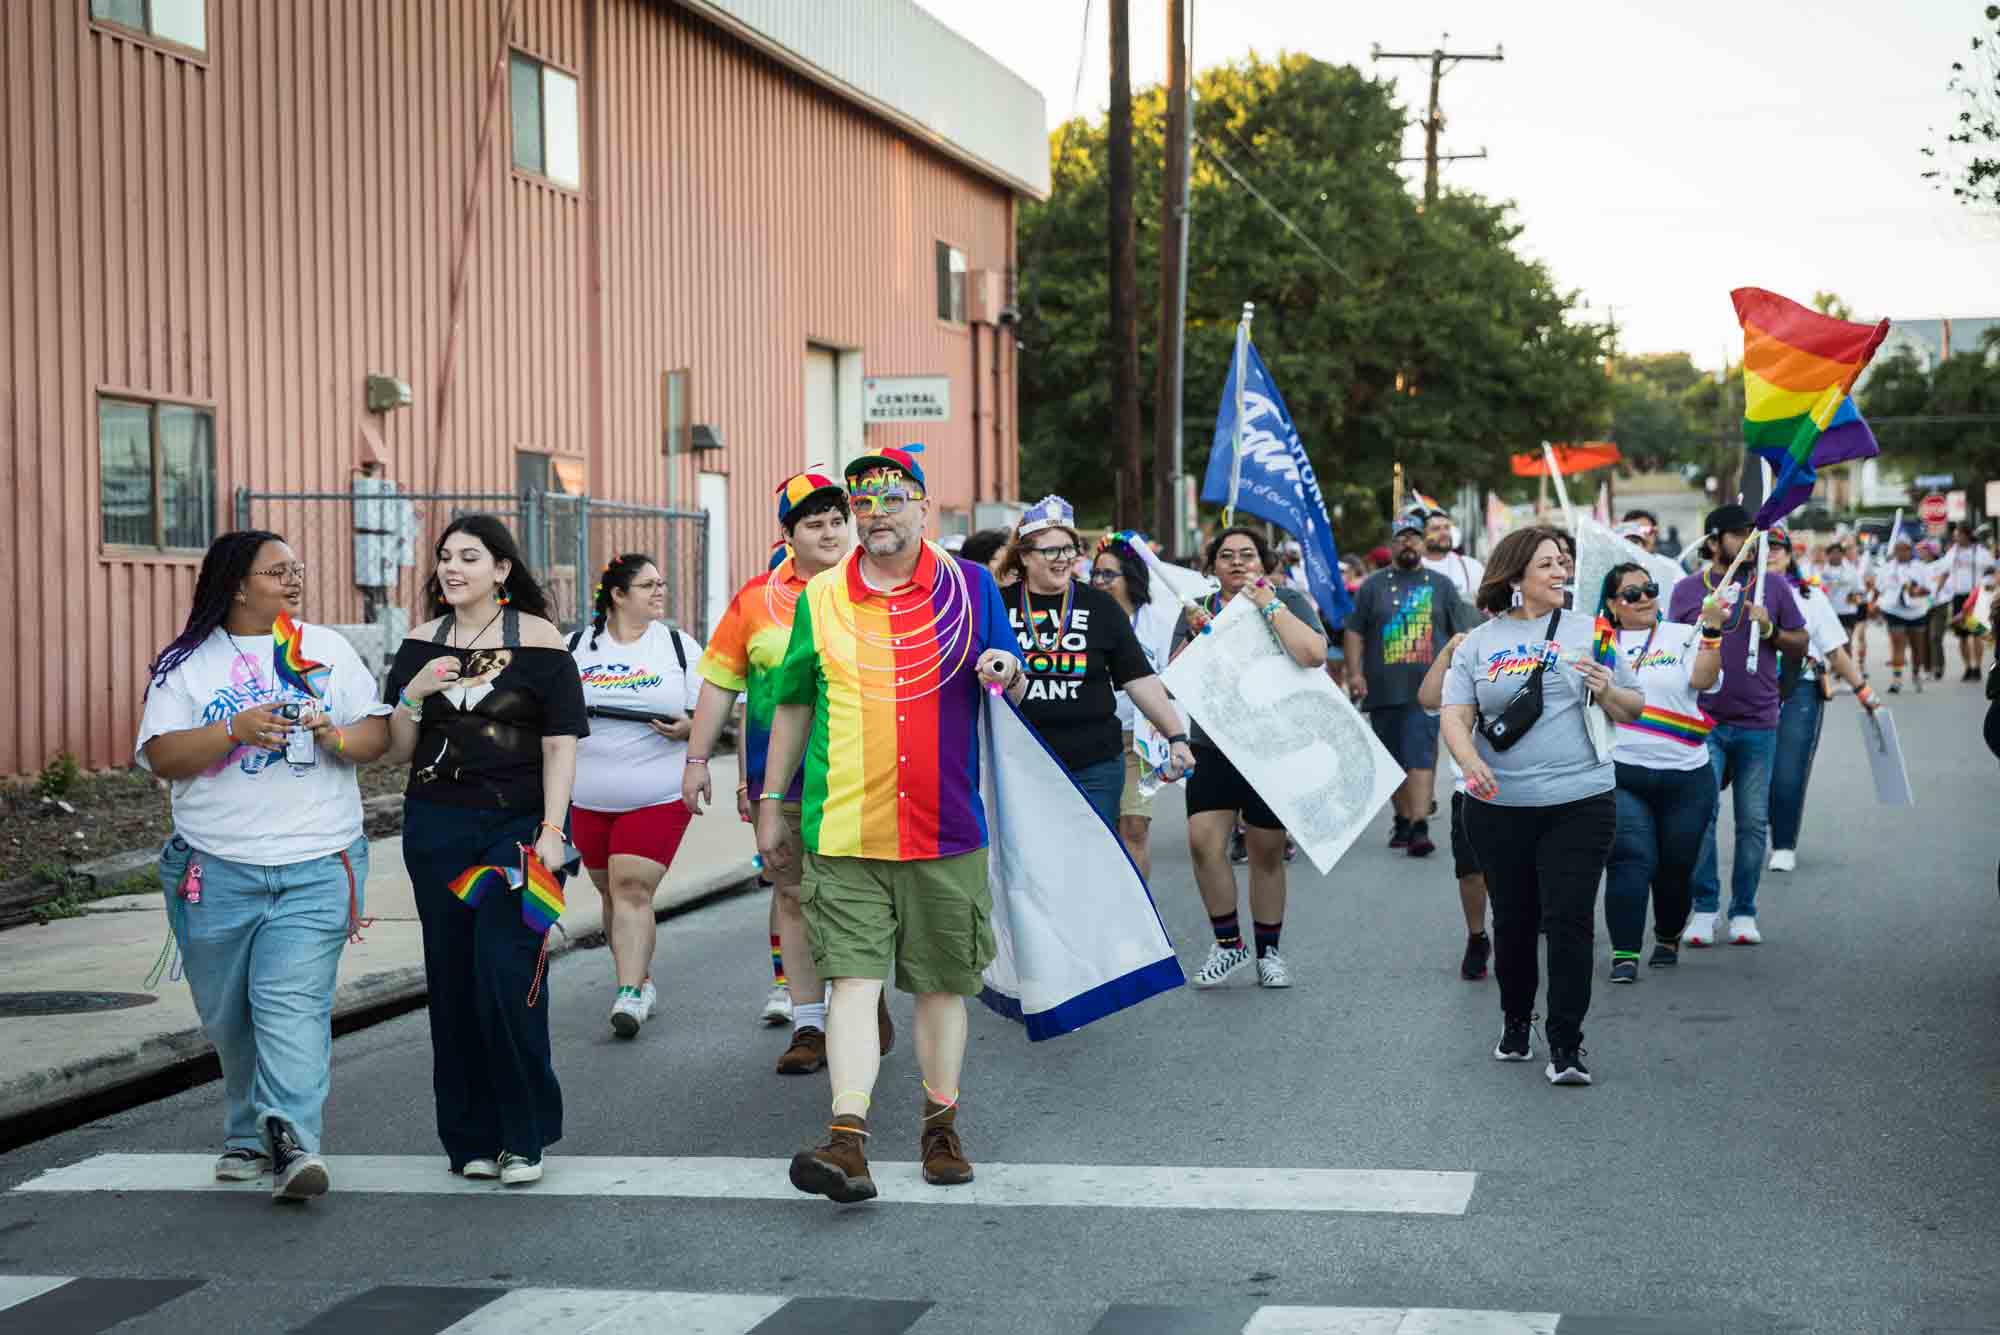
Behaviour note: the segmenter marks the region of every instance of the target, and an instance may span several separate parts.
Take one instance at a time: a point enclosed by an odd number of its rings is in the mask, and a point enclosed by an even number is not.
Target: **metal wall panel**
[[[657,505],[667,500],[660,373],[689,368],[692,417],[725,432],[735,579],[759,569],[773,531],[771,490],[800,458],[806,343],[858,349],[869,373],[944,373],[953,377],[954,420],[927,431],[932,489],[941,506],[971,502],[971,331],[935,319],[931,243],[957,243],[975,269],[1009,266],[1014,206],[1009,190],[667,0],[514,0],[508,42],[579,76],[585,137],[583,189],[572,192],[512,171],[504,88],[486,160],[475,160],[507,0],[322,0],[210,5],[210,48],[199,60],[90,23],[86,0],[20,0],[0,6],[0,224],[0,379],[0,622],[16,630],[0,661],[0,774],[32,770],[61,748],[96,766],[128,762],[149,656],[178,630],[191,597],[196,558],[109,554],[99,546],[97,395],[104,390],[207,404],[217,417],[218,527],[230,525],[232,490],[344,490],[362,453],[364,429],[380,437],[391,476],[418,490],[510,490],[517,448],[584,457],[594,495]],[[287,534],[314,569],[311,615],[338,621],[350,544],[336,525]],[[1006,358],[1000,429],[989,415],[987,495],[1013,494],[1013,359]],[[415,405],[376,417],[363,411],[363,378],[375,371],[409,381]],[[440,377],[460,245],[466,256],[455,374],[441,415]],[[675,485],[683,504],[695,497],[695,460],[681,457]],[[914,433],[874,427],[870,444],[898,443]],[[484,189],[462,234],[475,178]]]

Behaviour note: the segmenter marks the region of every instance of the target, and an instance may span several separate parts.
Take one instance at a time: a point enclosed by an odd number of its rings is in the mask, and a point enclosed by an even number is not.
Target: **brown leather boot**
[[[925,1181],[934,1185],[956,1185],[973,1181],[973,1167],[964,1154],[955,1125],[958,1104],[945,1107],[926,1097],[923,1124],[920,1140],[920,1157]]]
[[[820,1029],[808,1026],[795,1030],[791,1044],[776,1063],[776,1073],[782,1075],[805,1075],[821,1071],[826,1063],[826,1037]]]
[[[826,1142],[816,1149],[797,1153],[790,1163],[790,1181],[801,1192],[822,1195],[838,1203],[849,1204],[873,1199],[878,1194],[865,1158],[866,1120],[855,1115],[839,1115],[832,1118]]]
[[[885,1057],[893,1051],[896,1039],[896,1028],[886,1003],[886,988],[878,996],[878,1034],[880,1055]]]

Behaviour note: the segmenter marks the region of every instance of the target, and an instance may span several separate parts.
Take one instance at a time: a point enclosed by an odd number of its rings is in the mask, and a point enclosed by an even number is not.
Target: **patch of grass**
[[[137,872],[114,882],[94,884],[90,878],[58,864],[40,863],[30,873],[41,884],[57,889],[58,893],[38,904],[32,911],[37,925],[85,916],[91,903],[113,897],[158,891],[158,879],[150,873]]]
[[[35,791],[40,796],[51,799],[62,799],[73,789],[82,777],[82,770],[75,756],[66,750],[55,753],[38,774],[35,784]]]

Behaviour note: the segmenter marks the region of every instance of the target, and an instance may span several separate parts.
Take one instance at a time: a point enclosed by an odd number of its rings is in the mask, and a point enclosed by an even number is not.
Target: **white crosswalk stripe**
[[[1425,1308],[1395,1309],[1269,1306],[1260,1309],[1245,1327],[1241,1335],[1555,1335],[1559,1328],[1560,1314]]]
[[[645,1335],[672,1330],[678,1335],[745,1335],[786,1305],[788,1299],[774,1296],[531,1288],[516,1290],[447,1327],[443,1335],[543,1335],[554,1330],[572,1335]]]
[[[0,1276],[0,1311],[17,1306],[71,1282],[70,1276]]]
[[[1229,1210],[1234,1211],[1345,1212],[1464,1216],[1478,1176],[1468,1172],[1428,1171],[1008,1164],[980,1163],[974,1183],[945,1189],[924,1184],[915,1162],[877,1162],[870,1165],[884,1204]],[[514,1190],[450,1175],[439,1156],[327,1156],[335,1193],[457,1194],[506,1195],[529,1201],[539,1196],[808,1200],[789,1184],[785,1161],[726,1157],[551,1157],[545,1177],[530,1189]],[[44,1173],[14,1189],[18,1192],[269,1192],[268,1183],[217,1183],[209,1156],[178,1154],[105,1154]]]

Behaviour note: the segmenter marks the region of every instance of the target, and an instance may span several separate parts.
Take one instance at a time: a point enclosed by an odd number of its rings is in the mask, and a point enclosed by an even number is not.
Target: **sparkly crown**
[[[1016,537],[1025,537],[1050,527],[1075,528],[1075,519],[1073,507],[1059,495],[1048,495],[1025,510],[1016,528]]]

